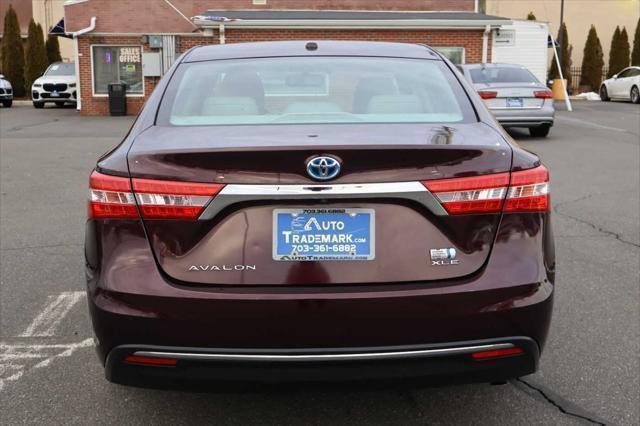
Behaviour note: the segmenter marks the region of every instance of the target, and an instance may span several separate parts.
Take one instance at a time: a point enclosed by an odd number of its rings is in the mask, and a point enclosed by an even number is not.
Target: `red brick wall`
[[[163,0],[88,0],[90,1],[65,6],[65,25],[68,31],[76,31],[88,26],[92,16],[98,17],[95,32],[104,33],[137,33],[190,32],[194,27],[185,20]],[[475,0],[274,0],[267,0],[267,6],[252,5],[252,0],[171,0],[173,4],[187,17],[199,15],[210,9],[225,10],[262,9],[319,10],[378,10],[463,11],[474,12]]]
[[[423,43],[436,47],[465,47],[466,62],[471,63],[481,62],[482,56],[482,31],[472,30],[382,30],[375,31],[363,30],[289,30],[227,29],[226,34],[227,43],[273,40],[316,40],[321,39],[389,41],[413,43]],[[141,45],[141,38],[137,36],[94,36],[90,35],[79,37],[80,61],[80,81],[83,115],[108,115],[108,99],[104,97],[92,97],[91,55],[90,45],[96,44],[129,45]],[[179,53],[183,52],[194,46],[218,43],[218,35],[214,33],[213,37],[195,36],[178,36],[177,43],[177,49]],[[131,115],[137,114],[142,107],[146,98],[138,97],[127,97],[127,112]],[[157,82],[157,78],[145,77],[145,94],[148,98]],[[150,51],[147,45],[143,45],[144,51]]]

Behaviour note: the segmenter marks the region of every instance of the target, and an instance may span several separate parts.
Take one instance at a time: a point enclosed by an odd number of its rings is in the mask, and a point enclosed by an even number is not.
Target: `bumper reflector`
[[[485,360],[504,357],[518,355],[524,353],[523,349],[518,347],[513,348],[497,349],[472,353],[472,358],[479,360]]]
[[[154,366],[171,367],[175,367],[178,361],[176,359],[164,358],[147,357],[143,356],[129,355],[123,360],[127,363],[146,365]]]

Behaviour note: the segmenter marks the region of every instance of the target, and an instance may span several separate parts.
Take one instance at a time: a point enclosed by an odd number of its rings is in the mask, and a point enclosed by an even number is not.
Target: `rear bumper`
[[[232,378],[280,377],[275,372],[314,379],[303,371],[316,365],[316,361],[269,363],[268,369],[260,362],[233,362],[217,359],[181,360],[178,368],[159,368],[122,364],[122,358],[138,351],[150,351],[212,354],[229,353],[335,353],[374,352],[396,347],[401,352],[416,348],[455,348],[475,342],[513,343],[514,336],[522,336],[532,342],[524,355],[480,364],[472,363],[468,354],[443,357],[424,356],[420,357],[402,356],[398,359],[360,359],[322,364],[342,378],[381,378],[417,375],[450,378],[452,382],[491,381],[532,373],[545,342],[551,318],[554,288],[554,260],[552,236],[548,214],[514,214],[504,216],[488,264],[474,276],[445,281],[321,286],[316,285],[260,286],[202,286],[184,285],[170,280],[159,270],[140,223],[133,221],[91,221],[87,224],[86,247],[88,302],[100,359],[106,366],[107,376],[118,382],[121,369],[124,376],[149,371],[151,375],[225,377],[225,371],[233,371]]]
[[[541,125],[548,125],[552,126],[554,122],[553,117],[520,117],[516,118],[512,117],[496,117],[499,123],[504,127],[537,127]]]
[[[150,296],[134,297],[107,293],[89,294],[89,303],[97,341],[98,355],[104,361],[106,377],[114,382],[129,383],[183,378],[188,380],[243,381],[306,381],[422,378],[422,383],[438,384],[501,381],[535,372],[551,317],[553,294],[551,285],[537,284],[520,288],[463,295],[386,297],[359,299],[340,299],[308,300],[303,297],[286,300],[260,300],[247,295],[237,300],[164,299]],[[469,355],[473,352],[492,349],[494,344],[524,348],[524,354],[488,361],[476,361]],[[133,355],[174,358],[179,360],[175,369],[126,364],[123,358]],[[483,307],[474,307],[473,298]]]
[[[546,100],[541,108],[505,109],[492,109],[490,110],[501,124],[506,127],[534,127],[545,124],[552,125],[554,121],[555,111],[552,100]]]
[[[525,337],[507,337],[509,338],[457,342],[416,346],[295,350],[213,349],[127,345],[116,347],[110,352],[106,362],[106,375],[109,380],[121,383],[146,383],[151,382],[182,381],[277,382],[313,382],[406,379],[416,379],[425,384],[460,383],[502,381],[536,372],[539,356],[539,347],[532,339]],[[473,353],[504,348],[521,348],[522,353],[487,359],[475,359]],[[131,354],[146,358],[175,360],[175,365],[165,366],[136,364],[125,360]]]

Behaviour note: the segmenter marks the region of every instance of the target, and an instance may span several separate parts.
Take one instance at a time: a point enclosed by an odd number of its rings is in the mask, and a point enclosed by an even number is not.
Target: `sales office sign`
[[[120,48],[119,55],[119,63],[141,63],[141,52],[139,47],[124,47]]]

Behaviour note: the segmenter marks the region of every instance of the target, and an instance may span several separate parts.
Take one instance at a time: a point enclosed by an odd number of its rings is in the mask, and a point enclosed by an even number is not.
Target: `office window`
[[[127,93],[132,94],[143,94],[142,55],[142,50],[140,46],[92,46],[93,64],[93,72],[94,94],[107,94],[109,83],[125,83],[127,86]]]

